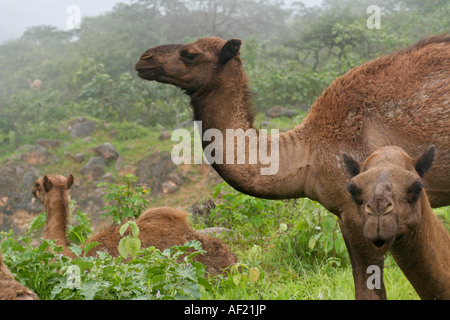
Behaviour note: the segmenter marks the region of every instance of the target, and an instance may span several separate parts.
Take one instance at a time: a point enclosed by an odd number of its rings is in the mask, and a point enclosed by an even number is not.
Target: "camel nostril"
[[[146,54],[142,56],[141,57],[142,60],[147,60],[147,61],[152,59],[153,55],[154,54]]]
[[[369,215],[373,215],[374,213],[369,203],[367,203],[366,207],[366,211]]]
[[[391,213],[389,212],[393,211],[393,204],[394,203],[390,202],[386,205],[386,207],[383,213],[384,214]]]

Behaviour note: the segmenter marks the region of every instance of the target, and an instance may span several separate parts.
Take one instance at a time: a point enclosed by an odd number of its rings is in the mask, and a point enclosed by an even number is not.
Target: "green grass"
[[[286,201],[271,201],[250,197],[237,192],[226,184],[218,185],[211,195],[208,190],[213,190],[215,186],[209,181],[199,183],[204,173],[201,166],[192,166],[188,172],[188,178],[180,191],[165,197],[155,197],[150,204],[153,207],[165,205],[186,209],[196,201],[210,197],[214,198],[217,205],[208,218],[191,217],[191,224],[198,229],[213,226],[230,227],[233,233],[222,236],[237,257],[240,267],[235,267],[227,274],[209,279],[211,284],[210,288],[201,290],[201,300],[231,299],[246,300],[252,299],[349,300],[354,300],[354,288],[351,264],[335,217],[317,203],[308,199],[301,199]],[[91,149],[107,141],[112,142],[116,149],[126,160],[125,164],[134,165],[139,160],[154,150],[170,151],[173,145],[170,141],[159,141],[160,130],[153,128],[148,129],[134,124],[116,124],[107,128],[101,122],[97,121],[97,129],[88,142],[65,135],[61,137],[54,131],[48,132],[47,139],[64,139],[61,147],[50,151],[58,160],[54,163],[39,167],[40,172],[46,173],[55,172],[65,174],[69,172],[78,172],[84,164],[77,164],[66,154],[73,155],[80,152],[86,153],[86,159],[95,155]],[[419,299],[417,295],[390,255],[385,261],[384,278],[388,299],[397,300]],[[304,116],[301,114],[293,119],[285,118],[273,119],[267,128],[291,128],[302,121],[296,118]],[[450,232],[450,207],[436,209],[435,213]],[[256,281],[249,281],[250,268],[257,268],[260,274]],[[119,174],[111,164],[105,169],[119,179]],[[261,121],[259,117],[254,125],[258,128]],[[68,123],[61,123],[60,127],[66,127]],[[0,160],[12,155],[3,155]]]
[[[288,224],[288,230],[267,227],[264,236],[257,237],[253,234],[243,238],[229,235],[225,238],[238,258],[239,263],[245,266],[239,271],[235,268],[226,276],[214,278],[212,290],[203,294],[202,299],[242,299],[321,300],[354,300],[354,285],[350,261],[346,249],[338,251],[334,248],[328,251],[321,241],[325,242],[325,232],[312,250],[307,239],[318,234],[317,228],[321,226],[326,217],[331,215],[318,204],[308,199],[300,199],[296,201],[277,201],[255,200],[241,195],[234,191],[230,191],[232,196],[221,201],[233,207],[237,215],[242,209],[245,213],[249,202],[241,201],[240,196],[250,201],[262,201],[265,205],[264,209],[268,214],[265,218],[277,223],[283,222]],[[384,281],[388,299],[393,300],[413,300],[420,299],[391,256],[387,255],[384,271]],[[237,285],[233,280],[235,275],[247,275],[249,267],[257,267],[260,271],[260,276],[256,282],[242,281]],[[238,233],[244,234],[242,229],[263,230],[251,226],[251,213],[248,219],[241,219],[233,229]],[[303,219],[310,221],[311,225],[301,231],[295,231],[295,221]],[[223,225],[229,217],[224,215],[216,215]],[[215,210],[224,210],[228,207],[223,203]],[[337,238],[340,232],[336,226],[334,234]],[[255,247],[260,252],[255,259]],[[271,210],[277,210],[278,218],[274,214]],[[438,211],[448,212],[446,208]],[[265,241],[257,241],[262,237]],[[241,203],[242,207],[234,205]],[[446,215],[445,221],[450,221]],[[267,225],[272,223],[268,220]]]
[[[202,299],[213,300],[233,299],[244,300],[264,299],[271,300],[354,300],[354,288],[352,270],[348,264],[343,267],[331,267],[325,264],[317,264],[311,267],[299,267],[294,269],[287,260],[286,265],[273,268],[269,265],[266,265],[263,260],[261,267],[263,275],[255,284],[247,283],[236,288],[227,277],[218,277],[216,280],[211,292],[204,293]],[[410,284],[404,276],[391,257],[388,257],[384,271],[384,281],[388,299],[393,300],[417,300],[419,298]]]

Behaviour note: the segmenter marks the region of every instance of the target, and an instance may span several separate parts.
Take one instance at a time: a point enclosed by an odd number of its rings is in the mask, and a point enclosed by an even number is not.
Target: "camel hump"
[[[180,223],[185,224],[189,224],[187,219],[188,213],[184,211],[173,208],[167,207],[160,207],[158,208],[152,208],[145,211],[136,221],[138,224],[151,222],[154,223],[157,221],[161,223],[166,223],[172,225]]]

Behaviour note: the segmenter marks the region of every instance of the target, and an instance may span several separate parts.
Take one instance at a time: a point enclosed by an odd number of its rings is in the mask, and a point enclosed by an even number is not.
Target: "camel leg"
[[[364,240],[362,229],[362,225],[356,224],[354,219],[345,219],[345,215],[343,215],[344,221],[339,219],[341,230],[350,256],[355,287],[355,299],[360,300],[386,300],[386,293],[383,278],[384,255],[378,255],[373,252],[370,243]],[[349,213],[354,215],[357,213]]]

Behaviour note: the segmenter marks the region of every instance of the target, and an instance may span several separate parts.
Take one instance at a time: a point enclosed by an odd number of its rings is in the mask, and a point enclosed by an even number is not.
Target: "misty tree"
[[[285,28],[285,20],[289,17],[290,13],[287,9],[283,8],[281,1],[274,1],[264,0],[260,1],[250,0],[230,0],[226,1],[212,0],[139,0],[139,3],[144,4],[148,8],[157,9],[160,11],[162,24],[160,26],[171,42],[186,38],[191,38],[201,36],[216,36],[224,38],[236,38],[261,37],[265,38],[281,34]]]

